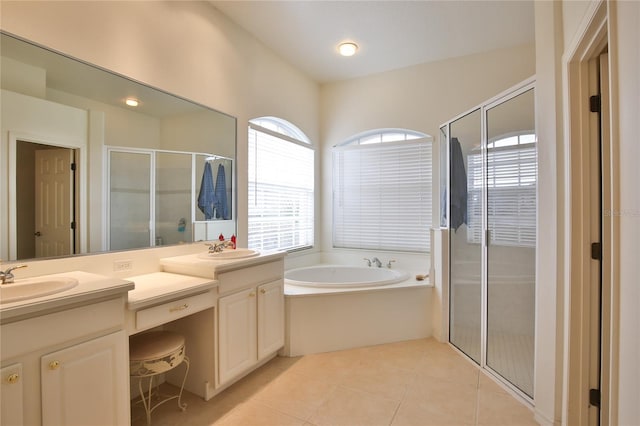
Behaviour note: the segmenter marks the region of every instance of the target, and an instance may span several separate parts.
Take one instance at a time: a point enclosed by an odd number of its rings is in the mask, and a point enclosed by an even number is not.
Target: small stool
[[[189,369],[189,359],[185,355],[185,337],[177,333],[166,331],[154,331],[131,336],[130,341],[130,376],[140,379],[138,385],[147,418],[147,424],[151,425],[151,412],[160,405],[174,398],[178,398],[178,406],[182,411],[186,411],[186,404],[182,403],[181,398]],[[179,394],[167,397],[151,407],[152,385],[154,377],[170,370],[181,364],[183,362],[187,365]],[[143,379],[149,377],[148,397],[145,397],[142,386]]]

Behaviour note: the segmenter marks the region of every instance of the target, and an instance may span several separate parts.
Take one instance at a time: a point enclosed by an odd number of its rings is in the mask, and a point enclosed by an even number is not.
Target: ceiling
[[[404,1],[400,0],[354,1],[304,0],[290,1],[227,1],[209,0],[215,7],[291,64],[319,82],[327,82],[354,78],[409,66],[534,42],[534,0],[502,0],[498,1],[480,0],[424,0]],[[347,40],[356,42],[360,47],[355,56],[347,58],[337,55],[337,44]]]

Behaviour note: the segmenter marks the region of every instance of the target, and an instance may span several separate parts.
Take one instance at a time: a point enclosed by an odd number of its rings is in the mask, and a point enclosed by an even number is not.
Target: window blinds
[[[313,246],[314,242],[314,153],[313,149],[266,132],[249,127],[248,186],[248,248],[263,250],[288,250]]]
[[[487,214],[490,239],[490,244],[507,246],[536,247],[536,197],[537,175],[537,154],[536,147],[529,144],[526,148],[490,149],[487,155]],[[467,238],[469,242],[481,243],[482,215],[482,156],[478,154],[468,155],[468,186],[469,190],[468,207],[468,231]]]
[[[425,252],[429,251],[432,210],[432,142],[425,139],[341,147],[333,149],[333,243],[335,247]]]

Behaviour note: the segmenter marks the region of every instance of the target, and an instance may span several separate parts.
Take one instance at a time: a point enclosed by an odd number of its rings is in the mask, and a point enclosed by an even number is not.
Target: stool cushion
[[[140,377],[153,375],[162,373],[172,369],[181,363],[185,356],[185,337],[177,333],[166,331],[155,331],[132,336],[130,339],[130,375]]]

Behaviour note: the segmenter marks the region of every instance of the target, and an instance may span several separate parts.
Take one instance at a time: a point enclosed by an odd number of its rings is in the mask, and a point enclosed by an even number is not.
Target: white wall
[[[618,74],[611,78],[613,107],[618,110],[619,122],[613,123],[614,133],[619,137],[614,140],[618,150],[618,156],[614,159],[620,185],[618,189],[619,207],[613,212],[613,220],[618,220],[620,229],[619,258],[614,264],[614,269],[619,268],[619,300],[620,304],[619,321],[619,351],[618,420],[620,425],[640,425],[640,335],[638,328],[640,321],[640,287],[639,282],[640,268],[640,191],[637,186],[640,181],[640,169],[637,164],[640,156],[640,1],[620,1],[612,4],[610,10],[612,50],[612,59],[617,67]]]

